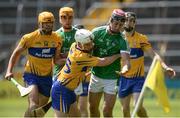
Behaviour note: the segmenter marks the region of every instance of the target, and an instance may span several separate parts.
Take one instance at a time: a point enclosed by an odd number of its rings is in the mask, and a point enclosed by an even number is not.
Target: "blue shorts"
[[[43,95],[47,97],[50,97],[50,93],[52,85],[52,78],[51,76],[47,77],[42,76],[38,76],[34,74],[28,73],[24,73],[23,78],[24,78],[24,82],[28,85],[37,85],[38,87],[38,91]]]
[[[129,94],[136,93],[136,92],[140,93],[144,83],[145,79],[144,77],[132,78],[120,77],[119,85],[119,89],[118,94],[119,98],[122,98],[128,96]]]
[[[56,81],[53,83],[51,96],[52,98],[52,105],[53,109],[59,110],[60,111],[64,113],[69,113],[70,108],[71,104],[74,104],[72,103],[76,102],[76,96],[74,92],[75,91],[70,90],[64,86],[62,85],[61,84],[59,81]]]
[[[88,92],[89,82],[82,82],[83,92],[80,96],[88,96]]]

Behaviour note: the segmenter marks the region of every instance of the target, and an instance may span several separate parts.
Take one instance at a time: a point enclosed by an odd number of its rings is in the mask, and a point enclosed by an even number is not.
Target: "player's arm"
[[[58,37],[58,43],[57,41],[58,44],[56,48],[56,50],[55,55],[53,59],[53,63],[58,65],[63,66],[65,63],[66,59],[63,54],[59,53],[60,51],[61,53],[62,44],[63,46],[62,37],[58,35],[57,39]]]
[[[144,51],[148,54],[146,55],[148,55],[153,59],[156,55],[160,61],[162,66],[164,69],[165,71],[166,69],[166,73],[171,77],[174,77],[176,74],[177,73],[173,70],[175,69],[173,69],[166,65],[166,64],[162,59],[152,48],[149,48]]]
[[[60,47],[57,47],[53,61],[55,65],[56,64],[57,64],[61,66],[65,64],[66,58],[62,58],[61,54],[59,53],[60,51]]]
[[[8,64],[7,71],[5,77],[5,78],[9,80],[11,76],[12,78],[13,76],[13,72],[12,72],[15,65],[18,61],[20,56],[22,53],[26,48],[20,45],[18,45],[13,52],[11,56]]]
[[[65,64],[68,54],[68,52],[64,53],[60,53],[60,58],[62,59],[58,60],[60,62],[57,62],[61,65],[59,66],[63,66]]]
[[[57,65],[63,66],[65,64],[66,60],[66,58],[62,58],[60,54],[56,54],[55,58],[54,59],[54,64],[59,64]]]
[[[120,74],[125,74],[127,71],[128,73],[128,71],[130,68],[130,56],[129,52],[121,52],[121,59],[122,65]]]
[[[96,66],[106,66],[112,63],[117,59],[120,58],[121,55],[119,54],[118,54],[111,56],[102,58],[98,58],[98,62]]]

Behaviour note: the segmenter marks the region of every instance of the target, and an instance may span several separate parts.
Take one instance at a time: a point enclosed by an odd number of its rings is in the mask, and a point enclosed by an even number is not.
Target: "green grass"
[[[19,98],[15,98],[9,99],[11,98],[4,99],[6,98],[0,99],[0,117],[23,117],[24,111],[26,110],[27,104],[27,98],[23,98],[17,97]],[[144,100],[144,105],[146,108],[149,116],[152,117],[180,117],[180,102],[176,99],[174,99],[170,100],[171,108],[171,112],[167,114],[162,110],[161,106],[157,105],[156,99],[152,99],[146,98]],[[118,99],[117,101],[114,110],[114,116],[119,117],[123,116],[120,108],[120,103]],[[53,117],[53,111],[51,108],[46,115],[46,117]]]
[[[23,98],[21,98],[17,88],[10,82],[8,81],[0,81],[0,117],[23,117],[23,115],[27,107],[27,97]],[[173,98],[175,99],[170,99],[171,111],[170,113],[165,113],[162,108],[162,107],[157,104],[157,98],[156,100],[153,94],[150,90],[147,90],[145,93],[146,98],[144,100],[144,105],[147,110],[148,114],[148,116],[153,117],[180,117],[180,94],[179,95],[180,91],[179,89],[168,89],[169,97]],[[115,105],[113,114],[117,117],[121,117],[122,116],[121,107],[119,100],[117,100]],[[46,117],[53,117],[53,111],[51,108],[46,115]],[[23,85],[22,79],[21,81],[19,78],[18,82],[19,82]],[[102,109],[102,105],[101,108],[99,109]],[[102,117],[102,114],[101,115]]]

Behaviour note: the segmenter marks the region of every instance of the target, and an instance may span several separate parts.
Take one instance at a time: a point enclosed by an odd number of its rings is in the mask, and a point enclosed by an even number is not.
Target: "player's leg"
[[[104,95],[104,99],[103,112],[103,116],[106,117],[112,117],[113,115],[113,110],[115,103],[116,99],[116,95],[110,94],[105,93]]]
[[[52,100],[52,106],[54,110],[55,116],[58,117],[64,117],[69,116],[69,114],[71,106],[72,105],[76,102],[76,96],[74,92],[75,91],[72,91],[68,89],[62,85],[61,85],[59,81],[55,81],[53,84],[52,91],[52,96],[51,94]],[[75,111],[77,110],[73,107],[71,112],[72,114],[73,110]],[[77,107],[77,102],[76,105]]]
[[[81,115],[81,117],[88,117],[88,92],[89,82],[82,82],[83,89],[83,93],[79,96],[78,102],[79,108]]]
[[[38,86],[37,77],[35,75],[27,73],[25,73],[23,77],[24,79],[24,83],[25,81],[26,86],[30,86],[30,85],[32,86],[32,90],[28,96],[28,107],[26,111],[25,112],[24,117],[30,117],[35,115],[31,112],[35,109],[38,108],[39,101],[38,92],[39,94],[38,90]]]
[[[89,94],[89,103],[90,117],[100,117],[100,115],[99,106],[102,95],[102,92],[98,93],[94,93],[90,91]]]
[[[140,117],[147,117],[147,113],[143,105],[143,98],[139,106],[139,109],[137,111],[137,115]],[[135,103],[136,104],[139,97],[140,93],[133,93],[134,105],[135,107]]]
[[[62,112],[56,109],[54,109],[54,114],[55,112],[54,116],[55,118],[64,117],[68,117],[68,114]]]
[[[80,117],[81,116],[80,111],[78,108],[77,102],[73,102],[75,103],[71,104],[69,112],[69,117]]]
[[[28,107],[26,111],[25,112],[24,117],[29,117],[36,116],[31,112],[35,109],[38,108],[39,101],[38,98],[38,87],[35,85],[30,85],[32,86],[32,90],[28,96]]]
[[[134,105],[135,107],[135,103],[136,104],[138,99],[143,86],[145,79],[143,78],[135,78],[137,79],[133,80],[137,82],[135,83],[133,89],[133,93]],[[147,117],[147,113],[144,107],[143,106],[143,100],[142,100],[139,106],[139,108],[137,112],[137,115],[140,117]]]
[[[86,96],[80,96],[78,100],[79,109],[81,114],[81,117],[88,117],[88,97]]]
[[[124,77],[121,77],[119,83],[119,87],[118,96],[119,96],[122,108],[121,107],[123,114],[123,116],[126,117],[130,117],[130,102],[132,95],[132,88],[134,81],[133,83],[133,79],[128,78]]]
[[[102,95],[103,87],[101,82],[100,79],[92,74],[91,73],[91,77],[89,87],[89,103],[90,117],[100,117],[100,115],[99,106]]]
[[[39,97],[39,107],[40,107],[48,103],[50,95],[51,88],[52,86],[52,77],[42,77],[44,78],[40,78],[38,79],[38,83]]]
[[[39,94],[39,106],[37,107],[40,107],[48,103],[49,99],[50,98],[41,94]]]
[[[113,109],[115,104],[117,91],[115,87],[116,87],[117,83],[117,80],[108,79],[106,80],[101,80],[103,81],[104,89],[103,88],[104,94],[104,99],[103,112],[103,116],[106,117],[112,117],[113,115]]]
[[[123,117],[130,117],[130,102],[132,94],[131,96],[131,94],[125,97],[121,98],[120,99],[121,103],[122,107],[123,108],[121,108],[123,113]]]
[[[38,92],[37,90],[38,96],[37,94],[38,98],[38,108],[39,108],[44,105],[47,104],[48,101],[50,96],[50,92],[52,85],[52,77],[48,76],[50,77],[37,77],[37,82]],[[42,112],[38,113],[40,112],[35,112],[33,108],[32,113],[33,114],[35,115],[33,116],[41,117],[45,115],[45,113],[40,113]]]

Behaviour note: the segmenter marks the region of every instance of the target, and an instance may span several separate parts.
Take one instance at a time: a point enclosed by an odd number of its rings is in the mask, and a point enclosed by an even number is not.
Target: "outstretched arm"
[[[167,65],[166,64],[158,54],[151,48],[150,47],[147,51],[146,49],[146,52],[153,60],[154,56],[157,56],[160,61],[163,68],[170,77],[174,77],[176,75],[176,71],[175,73],[174,69],[171,68]]]
[[[25,49],[25,48],[19,45],[18,45],[13,52],[11,56],[8,64],[7,71],[5,77],[6,79],[10,80],[10,77],[13,77],[13,72],[12,72],[15,65],[18,61],[21,54]]]
[[[117,59],[120,58],[120,54],[118,54],[111,56],[102,58],[98,58],[99,60],[97,65],[95,66],[106,66],[112,63]]]

